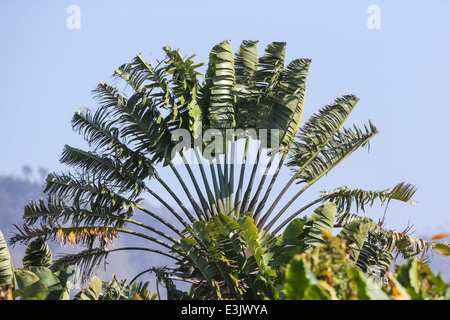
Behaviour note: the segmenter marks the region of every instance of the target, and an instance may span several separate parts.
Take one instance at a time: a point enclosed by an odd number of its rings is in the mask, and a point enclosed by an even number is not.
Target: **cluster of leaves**
[[[197,222],[188,228],[174,251],[185,258],[179,262],[179,268],[164,271],[164,279],[189,280],[192,284],[190,291],[182,294],[171,284],[167,289],[172,296],[187,299],[350,299],[379,299],[396,298],[396,288],[412,286],[410,280],[404,280],[404,274],[408,274],[407,279],[418,279],[418,276],[411,276],[413,271],[401,271],[409,268],[407,263],[399,269],[398,276],[394,277],[389,273],[394,261],[393,250],[412,261],[409,246],[402,247],[406,243],[400,240],[396,246],[380,246],[381,240],[374,242],[373,237],[383,238],[389,232],[365,217],[354,218],[351,223],[342,227],[336,217],[336,205],[330,202],[319,207],[310,218],[306,217],[294,219],[279,237],[257,229],[252,218],[248,216],[232,219],[222,214],[207,222]],[[425,298],[437,299],[449,296],[448,285],[443,282],[441,276],[434,276],[424,262],[414,262],[413,268],[419,270],[427,287],[418,294],[419,282],[414,285],[416,296],[409,292],[404,298],[412,299]],[[340,226],[341,230],[336,237],[330,236],[334,228]],[[427,246],[435,245],[427,242]]]
[[[279,238],[258,232],[250,216],[232,219],[222,214],[207,222],[198,222],[189,227],[174,250],[183,253],[186,258],[180,262],[180,268],[151,268],[158,280],[167,290],[168,300],[213,299],[293,299],[297,300],[362,299],[366,300],[395,299],[450,299],[450,285],[443,281],[442,274],[434,275],[426,264],[414,258],[397,267],[395,274],[377,269],[378,273],[368,274],[356,266],[348,238],[334,237],[322,229],[320,237],[314,231],[324,220],[317,211],[317,220],[305,224],[300,220],[294,220]],[[45,242],[40,239],[31,243],[23,260],[27,267],[13,270],[6,243],[1,242],[0,253],[2,272],[0,299],[7,300],[21,299],[28,300],[70,300],[71,282],[75,275],[75,265],[53,273],[48,267],[52,264],[51,252]],[[93,277],[87,286],[83,288],[74,296],[73,300],[155,300],[158,294],[150,295],[147,289],[149,283],[120,281],[113,275],[112,280],[102,281],[97,277]],[[172,280],[187,280],[193,283],[189,292],[179,291]],[[300,247],[303,253],[298,253]]]
[[[345,240],[335,237],[331,237],[324,234],[327,240],[324,244],[319,245],[307,254],[303,253],[295,256],[290,262],[285,269],[284,276],[284,294],[287,299],[304,299],[305,297],[316,298],[331,297],[334,299],[347,299],[358,296],[354,286],[352,286],[349,280],[350,273],[349,270],[354,270],[354,263],[349,257]]]
[[[180,267],[174,270],[170,276],[177,277],[181,273],[185,275],[181,278],[186,278],[194,282],[191,289],[191,298],[198,296],[197,290],[205,297],[219,299],[223,298],[244,299],[261,299],[265,297],[272,299],[278,299],[277,289],[273,286],[273,280],[276,275],[276,271],[269,267],[270,257],[267,253],[267,248],[271,247],[277,239],[268,233],[265,237],[259,233],[250,216],[244,216],[237,219],[232,219],[225,215],[221,214],[206,222],[196,222],[188,229],[185,236],[173,250],[185,258],[178,263]]]
[[[295,256],[286,268],[284,284],[284,294],[286,299],[297,300],[328,300],[332,299],[371,300],[424,300],[428,299],[439,300],[450,300],[450,284],[444,282],[441,274],[435,275],[425,263],[415,258],[409,259],[402,266],[397,266],[394,274],[387,272],[386,277],[380,279],[366,274],[353,266],[350,259],[346,258],[345,242],[338,238],[329,237],[327,243],[317,248],[309,255],[302,254]]]

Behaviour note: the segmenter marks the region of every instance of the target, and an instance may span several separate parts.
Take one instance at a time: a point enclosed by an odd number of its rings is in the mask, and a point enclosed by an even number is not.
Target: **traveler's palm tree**
[[[402,182],[389,191],[367,191],[343,187],[321,193],[315,202],[301,203],[301,194],[356,150],[367,145],[378,132],[371,122],[362,128],[343,128],[344,123],[359,100],[353,95],[344,95],[321,109],[300,125],[305,99],[306,81],[310,59],[297,59],[285,65],[285,43],[275,42],[268,45],[263,56],[259,58],[257,41],[244,41],[233,57],[230,41],[225,41],[212,48],[205,76],[198,71],[202,64],[195,64],[192,57],[184,58],[179,51],[164,47],[166,58],[154,67],[139,55],[116,70],[115,77],[126,82],[125,92],[102,81],[94,91],[100,107],[94,111],[78,109],[71,124],[91,144],[91,152],[65,145],[60,161],[77,169],[74,173],[50,173],[46,180],[47,201],[31,202],[25,209],[24,222],[11,242],[27,242],[36,237],[87,246],[86,250],[60,258],[52,267],[59,268],[76,263],[83,267],[87,279],[94,266],[112,252],[123,250],[142,250],[168,256],[180,264],[169,276],[173,277],[188,266],[201,271],[197,275],[184,273],[184,280],[205,279],[214,287],[217,271],[228,281],[240,280],[224,276],[225,264],[216,263],[216,267],[208,271],[205,265],[213,260],[227,260],[210,246],[231,244],[245,258],[253,257],[257,268],[263,272],[261,252],[277,252],[283,248],[283,242],[274,243],[269,235],[279,235],[288,225],[289,233],[283,233],[287,245],[305,231],[303,249],[321,241],[321,231],[331,232],[333,227],[343,228],[342,235],[353,245],[349,252],[361,268],[375,262],[378,252],[414,254],[429,248],[430,244],[402,233],[388,230],[369,219],[355,215],[356,211],[379,200],[383,204],[393,200],[410,202],[416,188]],[[149,241],[149,247],[111,248],[107,246],[119,235],[144,238]],[[276,187],[277,178],[284,164],[293,170],[288,182]],[[168,211],[155,212],[145,205],[144,198],[161,203]],[[150,225],[132,219],[137,210],[155,219]],[[175,138],[180,131],[189,133],[181,151]],[[318,206],[311,218],[297,219],[313,206]],[[164,198],[153,185],[158,184],[170,194],[170,198]],[[160,175],[162,165],[171,169],[173,176]],[[283,200],[289,189],[295,189],[295,195]],[[255,146],[258,150],[252,159],[250,149]],[[170,232],[162,232],[158,225],[168,227]],[[237,235],[244,238],[240,243],[235,241]],[[292,239],[292,230],[299,233]],[[180,151],[174,160],[174,150]],[[268,201],[270,194],[275,201]],[[236,162],[239,153],[243,157]]]

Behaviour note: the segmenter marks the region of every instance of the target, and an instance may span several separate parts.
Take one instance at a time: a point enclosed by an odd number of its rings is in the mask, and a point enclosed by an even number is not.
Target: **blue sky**
[[[42,166],[55,171],[66,169],[57,161],[64,145],[85,146],[82,137],[71,130],[70,119],[79,107],[96,107],[90,91],[101,81],[110,83],[114,69],[130,60],[140,51],[153,62],[164,57],[162,47],[167,45],[180,48],[183,55],[197,54],[196,61],[205,63],[212,47],[223,40],[231,40],[235,51],[244,39],[260,40],[260,52],[271,41],[287,41],[287,61],[297,58],[309,58],[313,60],[309,71],[304,118],[343,94],[354,93],[361,99],[347,123],[362,125],[370,119],[381,133],[371,141],[370,153],[360,150],[347,159],[316,186],[312,192],[346,185],[350,187],[383,190],[405,180],[420,188],[414,199],[419,203],[415,206],[393,203],[388,210],[388,226],[398,229],[406,227],[409,221],[419,233],[450,232],[450,213],[446,202],[450,194],[449,144],[448,137],[450,75],[450,1],[437,0],[421,1],[284,1],[135,1],[2,1],[0,5],[0,91],[0,134],[3,139],[0,160],[0,174],[21,174],[22,165],[28,164],[34,168]],[[66,22],[70,15],[66,11],[71,4],[80,7],[80,29],[68,29]],[[369,29],[366,22],[371,15],[366,10],[372,4],[380,9],[380,29]],[[380,217],[384,210],[377,207],[366,214]]]

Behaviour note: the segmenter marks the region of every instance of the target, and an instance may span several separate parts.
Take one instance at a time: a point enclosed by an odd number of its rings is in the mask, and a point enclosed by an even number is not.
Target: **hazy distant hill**
[[[0,177],[0,228],[7,239],[9,239],[12,233],[16,231],[14,224],[19,224],[22,220],[23,210],[24,206],[32,200],[36,200],[43,196],[42,191],[42,186],[25,178],[17,178],[5,176]],[[121,252],[124,254],[116,255],[111,255],[108,259],[107,272],[100,270],[97,275],[104,280],[109,280],[114,272],[120,279],[126,279],[130,280],[139,272],[153,266],[162,266],[171,263],[165,257],[157,256],[145,256],[138,252]],[[431,258],[431,262],[430,266],[434,272],[443,272],[446,281],[450,283],[450,258],[445,258],[438,254],[434,254]],[[14,267],[22,267],[22,258],[27,247],[23,245],[16,245],[10,248],[13,259]],[[61,252],[72,253],[80,248],[69,246],[65,248],[61,248],[56,244],[49,244],[56,259]],[[120,238],[116,243],[117,246],[138,245],[139,241],[134,239]],[[140,280],[150,280],[154,277],[141,277]],[[154,288],[154,280],[150,286]],[[157,208],[154,210],[161,210]]]
[[[5,176],[0,177],[0,229],[8,241],[14,231],[18,230],[14,226],[14,224],[20,224],[22,220],[24,206],[29,203],[31,199],[36,199],[43,197],[42,186],[37,183],[24,178],[20,178]],[[26,246],[20,245],[16,245],[13,247],[9,246],[13,260],[14,267],[22,267],[22,258],[26,248]]]
[[[39,197],[43,197],[42,186],[34,182],[24,179],[11,177],[5,176],[7,177],[0,177],[0,227],[5,236],[8,237],[9,233],[15,230],[13,224],[19,224],[22,220],[24,206],[29,203],[33,199],[38,199]]]

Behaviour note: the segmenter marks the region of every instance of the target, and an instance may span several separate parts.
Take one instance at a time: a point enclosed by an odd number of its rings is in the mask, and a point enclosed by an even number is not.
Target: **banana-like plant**
[[[47,176],[45,189],[48,199],[30,203],[24,210],[24,222],[10,243],[27,242],[37,237],[87,246],[86,250],[60,258],[51,266],[56,270],[77,263],[84,271],[84,280],[89,279],[96,266],[111,253],[126,250],[137,250],[165,255],[178,263],[196,260],[202,249],[219,260],[222,254],[206,247],[210,238],[203,230],[210,228],[210,223],[230,219],[225,225],[232,228],[231,234],[241,233],[246,237],[245,221],[252,219],[252,230],[277,235],[293,221],[296,228],[310,220],[294,220],[311,207],[328,202],[336,206],[332,216],[321,217],[309,231],[307,246],[321,242],[321,232],[337,222],[354,246],[352,254],[355,261],[381,261],[379,249],[388,246],[397,248],[402,252],[409,248],[411,254],[420,252],[432,245],[400,233],[388,232],[366,219],[356,221],[350,210],[362,209],[378,200],[383,204],[395,200],[412,203],[411,198],[417,188],[401,182],[391,190],[367,191],[342,187],[322,194],[314,201],[299,206],[300,195],[357,149],[367,146],[378,131],[370,121],[363,127],[342,127],[359,100],[355,95],[344,95],[321,109],[301,125],[301,118],[305,103],[306,80],[311,60],[299,58],[285,64],[286,43],[274,42],[268,45],[263,55],[258,56],[258,41],[244,41],[233,56],[231,41],[222,41],[211,50],[205,74],[199,71],[203,64],[195,64],[194,56],[183,57],[178,49],[164,48],[165,58],[153,66],[139,54],[134,59],[115,70],[114,77],[127,85],[122,89],[101,82],[93,92],[100,105],[95,111],[80,109],[73,115],[72,124],[91,146],[89,151],[65,145],[60,161],[75,168],[74,173],[52,173]],[[230,285],[240,279],[224,276],[228,258],[224,254],[223,261],[212,270],[200,270],[210,288],[217,285],[213,272],[219,272]],[[121,234],[148,240],[149,246],[111,248],[107,246]],[[250,251],[246,251],[245,257],[254,259],[259,270],[264,274],[267,263],[258,258],[261,252],[251,237],[246,240]],[[277,189],[276,182],[283,164],[292,169],[292,178]],[[155,212],[143,200],[159,202],[168,212]],[[154,220],[150,225],[135,219],[135,212],[144,213]],[[296,188],[295,196],[282,202],[290,188]],[[159,175],[163,167],[170,169],[174,176]],[[168,197],[158,192],[155,185],[167,191]],[[248,261],[232,268],[248,268]],[[274,201],[268,201],[272,192],[276,192]],[[327,211],[330,205],[326,204],[318,211]],[[237,285],[235,295],[241,295]],[[234,245],[243,245],[228,239]]]
[[[328,237],[326,243],[317,247],[309,254],[298,254],[290,262],[285,269],[283,293],[285,299],[294,300],[356,300],[386,300],[390,299],[413,300],[448,300],[450,296],[450,284],[445,283],[442,274],[435,275],[425,263],[415,258],[409,259],[401,265],[396,267],[395,273],[390,271],[387,275],[385,284],[380,286],[377,279],[374,275],[368,275],[361,270],[353,267],[347,256],[345,241],[336,237]]]
[[[13,285],[15,284],[14,274],[14,270],[10,253],[5,239],[0,229],[0,285],[4,284]]]

